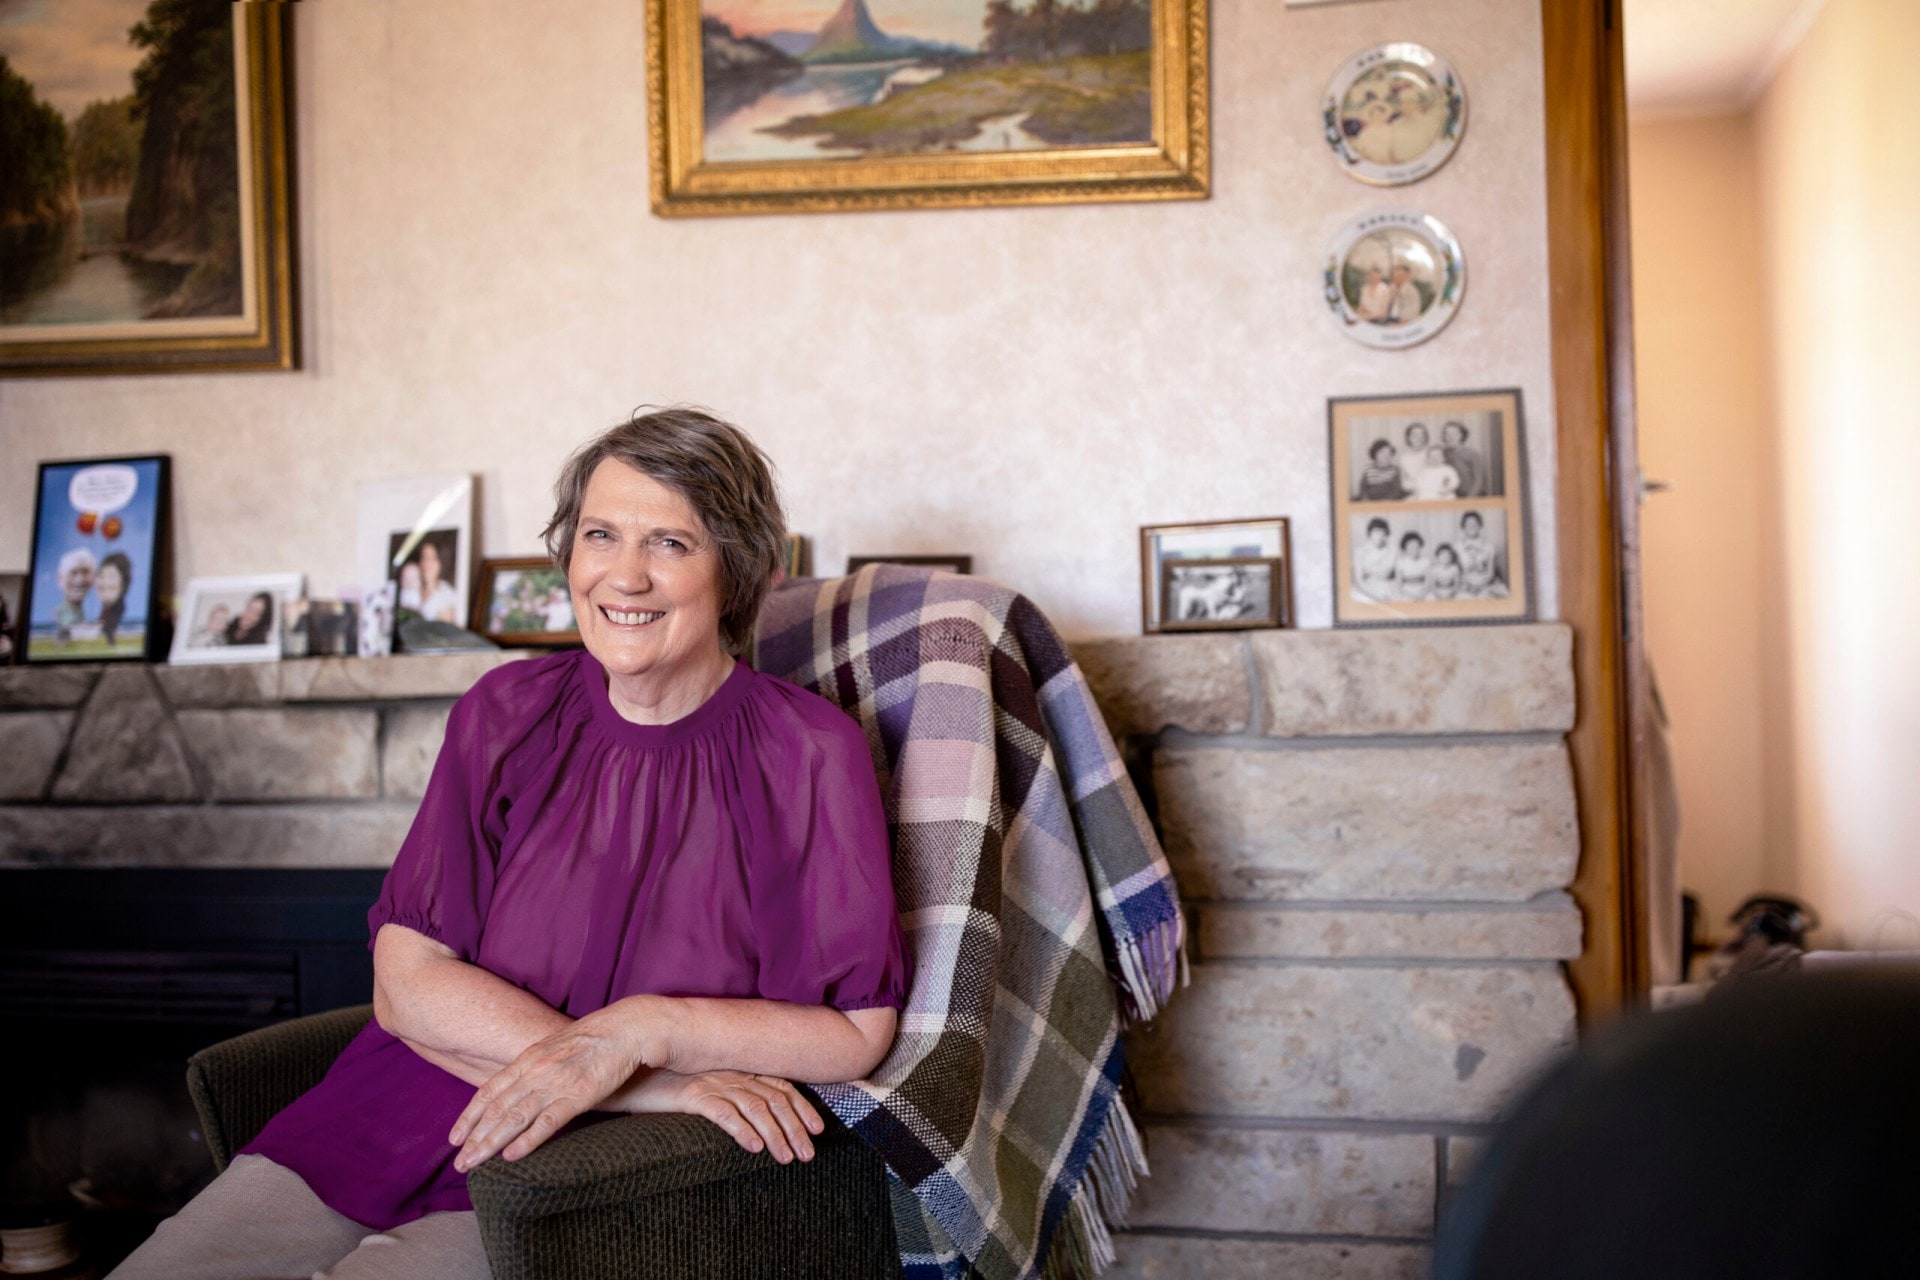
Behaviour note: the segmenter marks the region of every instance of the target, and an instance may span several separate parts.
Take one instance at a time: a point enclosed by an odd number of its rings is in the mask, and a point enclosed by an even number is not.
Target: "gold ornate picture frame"
[[[1203,198],[1209,191],[1207,0],[1071,0],[1043,5],[1035,0],[817,0],[646,0],[652,208],[662,217]]]
[[[46,7],[29,18],[40,29],[0,43],[11,73],[29,92],[14,104],[31,115],[42,189],[21,194],[0,236],[0,376],[285,370],[298,367],[291,104],[291,5],[263,0],[165,7],[136,0],[114,4]],[[120,48],[116,69],[85,81],[83,96],[68,83],[76,67],[98,68],[102,49]],[[205,105],[232,101],[231,119]]]

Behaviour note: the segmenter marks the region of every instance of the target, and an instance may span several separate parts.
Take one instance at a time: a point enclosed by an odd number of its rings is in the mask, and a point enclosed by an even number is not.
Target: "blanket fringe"
[[[1188,985],[1189,977],[1183,918],[1177,911],[1172,917],[1142,934],[1119,942],[1117,946],[1124,1010],[1129,1022],[1151,1021],[1178,988]]]
[[[1055,1234],[1042,1274],[1048,1280],[1091,1280],[1115,1262],[1111,1227],[1125,1227],[1132,1196],[1148,1167],[1140,1135],[1122,1100],[1114,1098],[1092,1152],[1086,1169]]]

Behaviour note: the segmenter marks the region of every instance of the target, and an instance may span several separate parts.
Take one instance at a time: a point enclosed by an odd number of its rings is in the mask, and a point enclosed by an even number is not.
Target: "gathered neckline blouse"
[[[418,814],[369,915],[370,935],[388,923],[411,928],[577,1018],[633,994],[762,998],[850,1010],[904,1005],[910,975],[892,887],[890,845],[868,742],[859,724],[824,698],[737,662],[715,693],[685,717],[661,725],[629,722],[611,705],[604,668],[582,650],[497,667],[457,703]],[[353,1041],[320,1084],[285,1110],[246,1148],[293,1169],[332,1209],[382,1231],[428,1213],[472,1207],[446,1135],[476,1088],[420,1057],[374,1021]]]

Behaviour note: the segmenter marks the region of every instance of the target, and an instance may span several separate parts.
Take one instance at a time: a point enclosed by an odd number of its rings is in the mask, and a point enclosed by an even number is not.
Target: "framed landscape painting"
[[[288,48],[291,5],[254,0],[65,0],[58,4],[0,0],[0,137],[7,139],[0,171],[0,374],[11,376],[294,368],[297,362],[294,304]]]
[[[652,202],[655,213],[671,216],[1205,197],[1208,191],[1207,0],[647,0]]]

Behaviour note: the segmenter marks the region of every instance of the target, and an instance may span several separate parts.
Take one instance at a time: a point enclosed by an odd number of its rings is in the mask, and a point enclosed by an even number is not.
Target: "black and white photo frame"
[[[1535,614],[1523,415],[1519,388],[1479,391],[1330,399],[1328,407],[1335,625],[1344,627],[1529,621]]]

